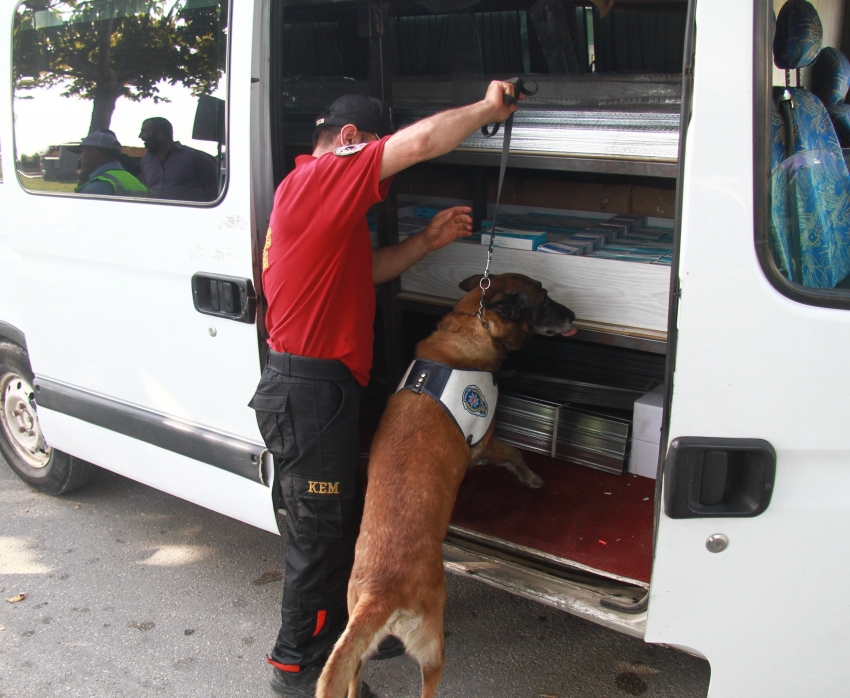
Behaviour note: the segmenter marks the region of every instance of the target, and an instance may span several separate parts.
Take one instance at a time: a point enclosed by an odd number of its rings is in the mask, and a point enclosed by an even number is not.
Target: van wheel
[[[33,377],[26,352],[19,346],[6,342],[0,342],[0,453],[15,473],[29,485],[46,494],[59,495],[80,487],[90,481],[98,469],[93,465],[52,448],[45,442],[38,419],[32,385]]]

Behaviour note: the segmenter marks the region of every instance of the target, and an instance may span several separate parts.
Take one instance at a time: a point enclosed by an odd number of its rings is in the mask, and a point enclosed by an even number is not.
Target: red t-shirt
[[[317,159],[309,155],[297,156],[294,169],[277,188],[263,255],[263,285],[268,304],[266,323],[271,349],[307,357],[340,360],[348,367],[360,385],[367,386],[372,360],[375,302],[370,238],[366,215],[369,208],[386,197],[392,177],[380,182],[380,168],[385,139],[365,144],[359,150],[352,146],[343,149],[347,154],[328,153]]]

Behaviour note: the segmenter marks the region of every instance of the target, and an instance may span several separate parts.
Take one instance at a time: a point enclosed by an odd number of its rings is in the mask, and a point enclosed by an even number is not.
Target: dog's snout
[[[572,329],[572,323],[576,317],[574,312],[565,306],[552,300],[547,297],[534,328],[534,333],[550,336],[567,333]]]

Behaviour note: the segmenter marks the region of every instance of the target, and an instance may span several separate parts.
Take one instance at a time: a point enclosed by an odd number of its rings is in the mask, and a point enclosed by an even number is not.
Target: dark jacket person
[[[141,159],[141,180],[152,192],[154,198],[184,201],[214,201],[218,194],[219,169],[215,158],[199,150],[183,145],[179,142],[173,140],[173,128],[169,121],[161,117],[154,117],[144,121],[139,136],[149,152]]]
[[[80,184],[74,191],[78,193],[123,196],[149,196],[149,191],[137,178],[125,170],[119,161],[121,154],[121,144],[110,131],[95,131],[87,136],[78,146],[67,148],[71,152],[80,153]]]

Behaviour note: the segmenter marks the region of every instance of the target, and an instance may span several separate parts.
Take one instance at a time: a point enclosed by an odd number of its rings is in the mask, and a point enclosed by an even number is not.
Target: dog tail
[[[344,632],[336,643],[318,682],[315,698],[343,698],[348,695],[348,688],[358,671],[360,661],[370,648],[375,637],[389,618],[392,612],[381,604],[374,595],[365,594],[358,599]]]

